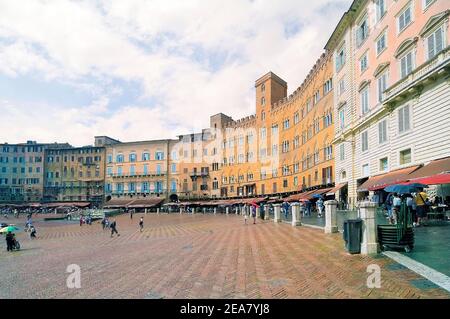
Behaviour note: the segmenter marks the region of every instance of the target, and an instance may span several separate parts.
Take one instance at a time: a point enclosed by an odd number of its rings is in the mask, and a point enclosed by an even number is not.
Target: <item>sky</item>
[[[322,52],[326,42],[343,14],[351,4],[351,0],[232,0],[228,1],[204,0],[126,0],[109,1],[95,0],[26,0],[0,0],[0,142],[16,143],[34,140],[41,142],[67,142],[75,146],[93,145],[94,136],[105,135],[124,141],[173,138],[178,135],[196,132],[209,126],[209,116],[221,112],[237,119],[253,114],[255,109],[254,81],[270,70],[288,82],[288,94],[292,93],[301,83]]]

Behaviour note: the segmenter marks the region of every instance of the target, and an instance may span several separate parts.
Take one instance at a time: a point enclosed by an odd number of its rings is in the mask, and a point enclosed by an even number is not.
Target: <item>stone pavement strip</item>
[[[0,298],[147,298],[151,299],[170,298],[444,298],[450,298],[450,294],[436,285],[421,283],[426,279],[382,255],[373,256],[351,255],[344,250],[344,244],[340,234],[325,235],[321,230],[305,227],[298,227],[258,220],[257,224],[244,225],[242,218],[232,215],[135,214],[133,221],[127,216],[116,217],[120,236],[111,238],[107,230],[103,231],[98,222],[90,226],[58,221],[47,222],[39,221],[35,223],[39,238],[31,241],[24,232],[17,234],[22,246],[22,251],[6,253],[4,238],[0,253]],[[66,282],[69,275],[66,270],[69,264],[78,264],[81,269],[81,289],[68,289]],[[367,266],[376,263],[381,269],[381,288],[368,288],[366,284],[368,275]],[[138,224],[140,216],[144,216],[144,232],[139,231]],[[16,225],[23,225],[25,220],[15,220]]]

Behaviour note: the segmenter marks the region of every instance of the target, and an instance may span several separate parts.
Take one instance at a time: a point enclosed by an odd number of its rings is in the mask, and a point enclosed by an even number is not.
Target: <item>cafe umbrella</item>
[[[424,184],[416,183],[406,184],[408,183],[404,183],[402,184],[396,184],[388,186],[384,189],[386,192],[402,194],[409,194],[417,191],[422,188],[428,188],[428,186]]]
[[[20,230],[17,226],[11,225],[8,226],[3,228],[1,230],[0,228],[0,233],[5,233],[18,231]]]

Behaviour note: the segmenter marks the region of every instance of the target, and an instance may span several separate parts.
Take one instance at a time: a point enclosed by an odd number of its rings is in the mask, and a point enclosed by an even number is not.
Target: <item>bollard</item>
[[[229,213],[229,206],[226,206],[226,215],[230,214]]]
[[[292,215],[292,226],[300,226],[302,225],[301,222],[300,208],[300,204],[298,203],[293,203],[292,205],[291,203]]]
[[[217,212],[217,208],[215,207],[214,207],[214,214],[215,216]]]
[[[179,208],[179,213],[182,214],[182,207]]]
[[[379,245],[377,239],[377,234],[376,211],[376,203],[368,201],[360,202],[360,217],[362,220],[362,233],[361,254],[367,255],[372,254],[377,254],[379,251]]]
[[[147,213],[147,208],[145,208],[145,216]]]
[[[157,208],[157,214],[161,213],[160,212],[160,208]]]
[[[279,204],[275,204],[273,205],[274,209],[274,222],[276,223],[281,222],[281,205]]]
[[[257,207],[256,208],[256,214],[257,218],[261,218],[261,210],[259,206]]]
[[[334,233],[338,232],[337,221],[337,214],[336,209],[337,211],[337,201],[333,200],[327,200],[329,201],[325,201],[324,206],[325,204],[325,225],[324,232],[327,233]]]

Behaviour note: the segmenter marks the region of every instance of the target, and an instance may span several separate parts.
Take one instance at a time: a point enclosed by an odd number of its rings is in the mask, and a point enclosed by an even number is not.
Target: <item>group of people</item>
[[[427,214],[431,205],[431,203],[426,193],[421,189],[417,193],[405,194],[401,195],[397,193],[390,193],[387,198],[385,204],[387,210],[389,222],[392,224],[397,224],[398,218],[398,214],[400,210],[402,201],[402,197],[406,200],[406,204],[412,214],[413,224],[414,227],[420,227],[427,218]]]
[[[88,225],[92,225],[92,216],[90,215],[86,216],[80,215],[80,226],[82,226],[84,224]]]

